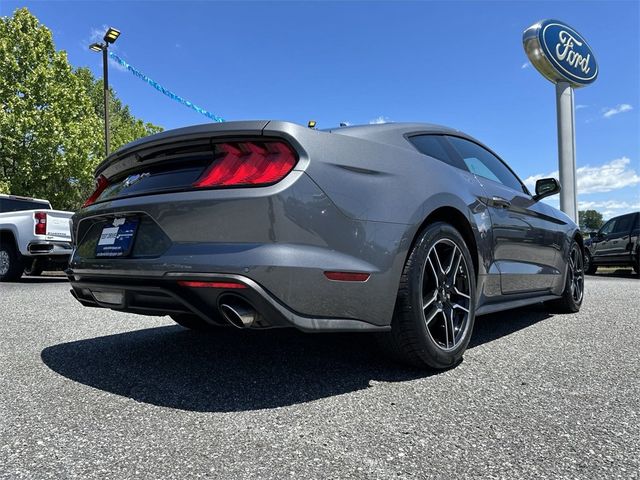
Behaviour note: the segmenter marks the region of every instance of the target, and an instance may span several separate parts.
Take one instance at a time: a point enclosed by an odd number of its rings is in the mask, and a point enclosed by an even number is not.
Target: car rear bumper
[[[162,275],[141,275],[124,277],[120,275],[79,274],[71,269],[66,271],[72,286],[71,294],[84,306],[106,308],[127,312],[151,315],[193,314],[212,324],[227,323],[220,310],[221,305],[239,301],[255,310],[259,319],[252,327],[257,328],[294,327],[306,332],[323,331],[353,331],[360,332],[389,330],[390,326],[379,326],[360,320],[348,318],[324,318],[301,315],[282,303],[255,281],[245,276],[229,274],[168,272]],[[235,288],[224,287],[225,283],[240,286]],[[212,285],[194,287],[193,284]]]
[[[93,205],[74,216],[77,244],[70,263],[76,281],[125,282],[137,277],[163,282],[175,275],[198,278],[202,275],[238,275],[254,282],[277,304],[286,306],[291,318],[324,319],[349,319],[380,327],[388,327],[392,318],[399,280],[410,239],[405,237],[407,226],[402,224],[356,220],[345,216],[305,173],[294,172],[277,185],[258,189],[217,190],[163,194],[123,199]],[[130,254],[120,258],[96,258],[96,247],[101,230],[117,217],[138,217],[140,221]],[[365,281],[333,281],[324,276],[327,271],[366,273],[370,277]],[[302,320],[292,325],[306,325]]]
[[[70,242],[48,241],[33,241],[28,244],[27,249],[29,256],[49,256],[70,257],[72,250],[72,246]]]

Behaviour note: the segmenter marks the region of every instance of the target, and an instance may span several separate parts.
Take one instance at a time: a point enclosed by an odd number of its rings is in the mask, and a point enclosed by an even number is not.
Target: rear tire
[[[21,278],[24,268],[21,256],[12,242],[4,241],[0,244],[0,282],[11,282],[19,280]]]
[[[583,257],[584,253],[575,240],[571,243],[567,269],[565,288],[561,298],[546,303],[550,309],[558,313],[575,313],[579,311],[584,297],[584,280]]]
[[[401,278],[391,331],[380,336],[381,343],[396,359],[414,366],[441,369],[451,368],[460,362],[472,335],[475,313],[475,273],[471,256],[462,236],[453,226],[443,222],[437,222],[427,227],[419,236],[406,262]]]
[[[584,255],[584,270],[585,274],[591,275],[595,274],[598,268],[598,266],[593,264],[593,260],[590,254],[587,250],[585,250]]]
[[[31,276],[39,276],[43,273],[44,269],[42,268],[41,263],[37,260],[33,260],[29,262],[28,261],[24,269],[24,275]]]
[[[187,314],[173,314],[169,316],[178,324],[188,329],[198,331],[210,331],[220,327],[208,323],[199,317],[195,315]]]

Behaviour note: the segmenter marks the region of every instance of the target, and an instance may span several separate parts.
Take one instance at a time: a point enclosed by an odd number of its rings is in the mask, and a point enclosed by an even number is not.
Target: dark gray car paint
[[[534,201],[528,193],[516,192],[501,185],[487,185],[488,181],[420,153],[404,138],[411,133],[446,133],[473,139],[452,129],[427,124],[390,124],[319,131],[288,122],[256,121],[201,125],[162,133],[131,143],[108,157],[96,171],[109,177],[137,165],[136,151],[172,142],[205,138],[249,135],[286,138],[301,156],[293,172],[281,182],[270,187],[188,191],[116,199],[91,205],[74,215],[74,231],[85,219],[139,212],[149,215],[174,243],[165,254],[158,258],[94,259],[73,256],[71,264],[74,279],[92,278],[115,279],[134,275],[166,278],[173,274],[198,273],[241,275],[257,283],[277,302],[303,317],[358,320],[375,327],[390,325],[401,273],[409,250],[425,219],[441,207],[455,208],[467,219],[478,248],[478,313],[534,302],[563,293],[569,245],[578,228],[564,214],[545,204]],[[325,270],[362,271],[373,273],[365,283],[333,282],[323,276]],[[503,188],[503,195],[512,195],[512,209],[498,211],[488,202],[494,188]]]

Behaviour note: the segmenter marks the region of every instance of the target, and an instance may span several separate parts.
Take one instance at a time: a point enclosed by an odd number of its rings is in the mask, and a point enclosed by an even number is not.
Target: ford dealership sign
[[[590,84],[598,77],[598,66],[593,52],[583,37],[574,29],[562,22],[555,20],[545,20],[537,23],[528,28],[523,35],[524,48],[531,62],[541,74],[554,83],[561,82],[568,82],[574,87],[580,87]]]

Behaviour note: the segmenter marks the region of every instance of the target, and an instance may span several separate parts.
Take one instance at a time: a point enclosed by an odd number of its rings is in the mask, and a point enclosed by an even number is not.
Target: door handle
[[[502,197],[497,196],[493,196],[491,200],[491,203],[493,206],[505,209],[509,208],[511,206],[511,202]]]

